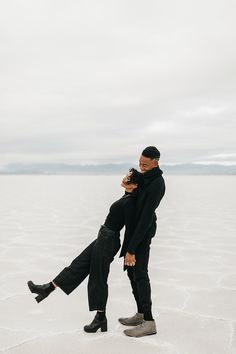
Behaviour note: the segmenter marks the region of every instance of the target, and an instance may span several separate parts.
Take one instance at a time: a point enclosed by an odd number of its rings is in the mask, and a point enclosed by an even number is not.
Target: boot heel
[[[93,320],[89,325],[85,325],[84,327],[84,331],[88,333],[94,333],[98,331],[101,327],[101,332],[106,332],[107,330],[107,321],[106,316],[104,320],[99,320],[98,317],[99,317],[97,313]]]
[[[101,325],[101,332],[106,332],[107,330],[107,323],[105,323]]]
[[[46,296],[44,295],[40,294],[36,297],[35,298],[38,303],[40,302],[44,299],[45,299]]]

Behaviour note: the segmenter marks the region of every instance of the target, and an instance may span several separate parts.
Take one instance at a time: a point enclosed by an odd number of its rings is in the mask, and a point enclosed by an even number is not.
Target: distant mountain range
[[[117,164],[91,165],[87,165],[55,164],[48,164],[43,163],[39,164],[10,164],[1,169],[0,170],[0,175],[41,175],[66,175],[64,174],[73,175],[122,175],[131,167],[138,167],[131,163]],[[227,166],[218,164],[177,164],[175,165],[161,164],[160,168],[162,169],[165,174],[182,175],[236,175],[236,165]]]

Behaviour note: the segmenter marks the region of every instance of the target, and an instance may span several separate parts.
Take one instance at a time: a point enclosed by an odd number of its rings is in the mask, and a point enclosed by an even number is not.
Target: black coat
[[[146,237],[151,237],[155,235],[150,235],[151,230],[153,230],[153,223],[155,226],[156,216],[155,211],[159,204],[165,193],[165,184],[164,179],[162,175],[163,173],[158,166],[151,170],[144,173],[144,184],[138,191],[136,198],[136,214],[135,227],[131,237],[130,233],[125,232],[124,239],[120,256],[124,256],[127,251],[131,254],[135,254],[136,250],[139,245]]]

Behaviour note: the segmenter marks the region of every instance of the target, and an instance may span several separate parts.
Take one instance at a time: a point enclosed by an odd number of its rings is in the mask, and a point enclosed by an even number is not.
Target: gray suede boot
[[[140,337],[148,335],[152,335],[157,333],[155,321],[146,321],[144,320],[141,324],[131,329],[128,329],[124,330],[124,332],[127,336],[134,337]]]
[[[144,317],[143,313],[136,313],[134,316],[130,317],[123,318],[119,318],[118,321],[122,324],[128,326],[136,326],[142,323],[144,319]]]

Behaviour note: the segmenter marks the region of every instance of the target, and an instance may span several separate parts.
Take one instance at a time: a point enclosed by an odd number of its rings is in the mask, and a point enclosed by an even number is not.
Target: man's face
[[[145,157],[142,155],[141,154],[139,161],[139,166],[142,173],[144,173],[158,166],[158,162],[154,159],[153,160],[149,158]]]

